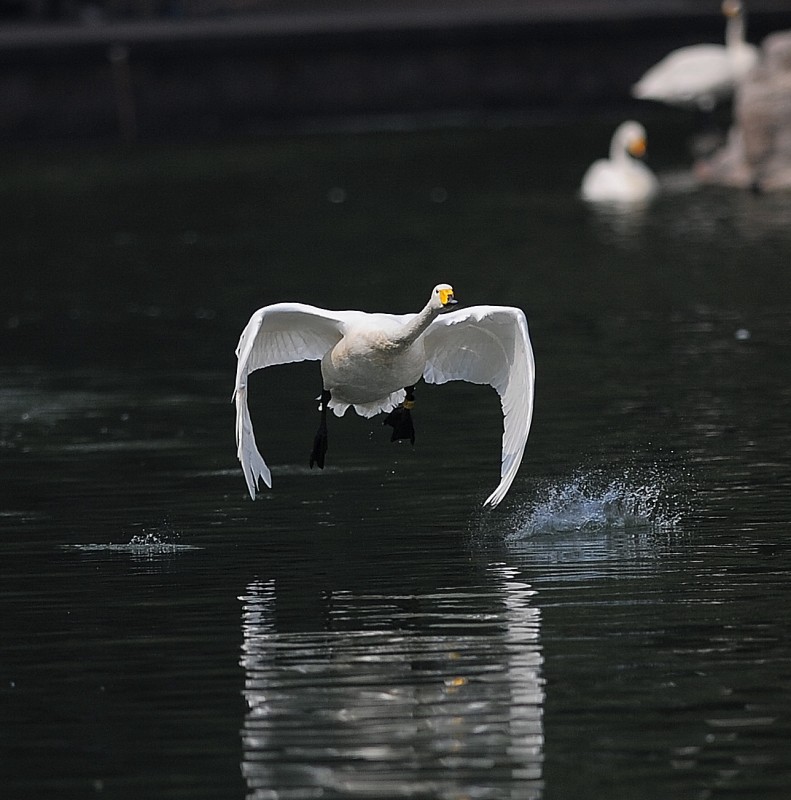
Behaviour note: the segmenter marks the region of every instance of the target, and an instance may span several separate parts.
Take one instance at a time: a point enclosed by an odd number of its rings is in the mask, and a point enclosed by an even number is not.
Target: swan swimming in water
[[[730,96],[736,86],[757,62],[758,49],[745,41],[745,10],[740,0],[724,0],[721,11],[727,18],[725,39],[726,45],[708,44],[691,45],[672,51],[646,73],[632,88],[632,95],[637,98],[653,100],[676,106],[696,107],[704,111],[711,111],[719,101]]]
[[[525,315],[519,308],[484,305],[449,311],[456,303],[451,285],[441,283],[434,288],[426,305],[420,312],[400,315],[357,311],[332,311],[300,303],[279,303],[256,310],[242,332],[236,352],[238,358],[235,387],[237,452],[251,497],[255,497],[260,477],[271,488],[271,473],[257,448],[247,401],[248,374],[263,367],[306,360],[320,360],[323,385],[319,408],[320,421],[309,462],[323,468],[327,442],[326,414],[329,407],[339,417],[350,407],[365,418],[390,411],[384,423],[393,426],[392,439],[415,439],[410,409],[414,402],[414,387],[421,377],[429,384],[460,380],[492,386],[500,396],[503,414],[501,481],[483,504],[494,508],[504,498],[520,466],[532,419],[535,365]]]
[[[611,140],[609,159],[600,159],[591,164],[583,177],[581,188],[581,195],[586,201],[610,203],[632,203],[645,202],[655,195],[658,190],[658,182],[652,171],[637,159],[645,155],[646,145],[646,131],[640,123],[633,121],[628,121],[621,124],[616,130]]]

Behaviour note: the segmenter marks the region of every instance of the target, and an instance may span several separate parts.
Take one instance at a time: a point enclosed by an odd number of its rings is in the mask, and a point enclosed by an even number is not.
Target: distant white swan
[[[740,0],[724,0],[721,11],[727,18],[725,38],[726,45],[704,44],[688,46],[673,51],[645,73],[641,79],[631,88],[633,96],[640,99],[650,99],[671,105],[696,107],[704,111],[711,111],[718,102],[730,96],[736,86],[754,66],[758,58],[758,49],[745,41],[745,10]]]
[[[609,159],[600,159],[591,164],[583,178],[581,186],[581,195],[586,201],[612,203],[632,203],[645,202],[655,195],[658,189],[658,182],[652,171],[637,159],[645,155],[646,145],[646,131],[640,123],[633,121],[623,122],[616,130],[611,141]]]
[[[494,508],[506,495],[520,465],[532,418],[534,390],[534,360],[525,315],[520,309],[503,306],[475,306],[442,314],[456,303],[451,285],[441,283],[434,288],[428,302],[421,312],[401,315],[355,311],[331,311],[299,303],[279,303],[256,310],[243,331],[236,352],[238,360],[235,386],[237,451],[251,496],[254,500],[260,477],[271,488],[271,472],[257,449],[247,402],[248,374],[263,367],[306,360],[321,360],[323,387],[319,408],[321,416],[309,463],[323,468],[327,443],[326,412],[328,407],[341,417],[350,406],[365,418],[390,410],[385,422],[393,427],[392,439],[415,439],[410,410],[414,400],[414,386],[421,377],[428,383],[439,384],[454,380],[491,385],[500,395],[504,424],[500,483],[483,504]]]

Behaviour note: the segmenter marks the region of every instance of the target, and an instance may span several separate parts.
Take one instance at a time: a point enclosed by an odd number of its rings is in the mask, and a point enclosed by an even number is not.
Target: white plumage
[[[632,203],[645,202],[655,195],[658,189],[658,182],[651,170],[637,159],[644,155],[646,147],[646,131],[640,123],[633,121],[628,121],[621,124],[615,131],[611,140],[609,159],[600,159],[591,164],[583,177],[581,188],[581,195],[586,201],[608,203]]]
[[[703,44],[689,46],[673,51],[645,73],[641,79],[631,88],[633,96],[640,99],[650,99],[671,105],[696,107],[704,111],[711,111],[718,102],[727,98],[733,93],[735,87],[754,66],[758,58],[758,49],[745,41],[745,14],[743,4],[737,0],[723,0],[722,11],[727,18],[725,45]]]
[[[339,417],[350,407],[365,418],[395,408],[405,398],[405,387],[413,386],[422,377],[426,382],[439,384],[454,380],[491,385],[500,395],[504,421],[500,483],[483,504],[494,507],[504,498],[520,466],[532,419],[534,388],[534,361],[525,315],[520,309],[502,306],[477,306],[441,314],[456,302],[449,284],[436,285],[426,306],[419,313],[397,315],[356,311],[331,311],[300,303],[279,303],[256,310],[242,333],[236,353],[238,358],[235,388],[237,452],[251,496],[254,500],[260,477],[271,488],[271,473],[257,448],[247,402],[247,381],[249,373],[268,366],[306,360],[320,360],[324,389],[332,395],[328,405]]]

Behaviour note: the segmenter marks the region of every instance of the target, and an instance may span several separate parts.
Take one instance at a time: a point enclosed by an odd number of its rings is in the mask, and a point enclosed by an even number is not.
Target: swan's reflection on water
[[[530,603],[535,592],[507,565],[499,563],[488,566],[485,585],[441,588],[423,595],[358,594],[342,591],[326,595],[322,630],[314,632],[280,631],[277,621],[278,581],[254,581],[243,598],[243,664],[248,708],[243,731],[243,771],[250,799],[352,797],[513,798],[540,799],[543,750],[540,612]]]

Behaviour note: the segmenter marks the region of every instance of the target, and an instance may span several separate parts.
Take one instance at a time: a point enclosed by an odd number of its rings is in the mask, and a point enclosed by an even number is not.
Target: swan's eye
[[[439,289],[439,298],[442,305],[444,306],[455,302],[454,298],[453,289]]]

